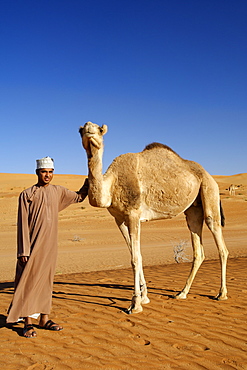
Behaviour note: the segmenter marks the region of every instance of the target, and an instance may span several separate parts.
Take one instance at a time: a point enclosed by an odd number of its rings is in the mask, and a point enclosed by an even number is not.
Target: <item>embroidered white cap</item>
[[[48,156],[37,160],[36,161],[37,165],[36,169],[47,168],[54,169],[54,160]]]

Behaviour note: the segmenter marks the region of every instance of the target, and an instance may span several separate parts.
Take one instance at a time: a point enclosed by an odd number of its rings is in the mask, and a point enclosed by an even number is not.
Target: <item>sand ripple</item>
[[[56,276],[54,287],[53,310],[51,318],[63,325],[65,330],[56,333],[37,329],[38,337],[34,339],[22,338],[22,324],[5,327],[6,309],[11,299],[12,290],[10,283],[0,283],[1,294],[0,367],[7,369],[26,369],[30,370],[69,369],[186,369],[247,369],[246,292],[246,272],[247,258],[229,259],[228,278],[229,300],[221,302],[214,301],[212,297],[218,291],[220,280],[219,261],[206,261],[199,271],[187,300],[179,301],[169,297],[182,288],[190,268],[190,264],[145,267],[151,302],[144,306],[143,313],[136,315],[126,315],[124,309],[128,307],[132,293],[132,273],[130,269],[61,275]]]

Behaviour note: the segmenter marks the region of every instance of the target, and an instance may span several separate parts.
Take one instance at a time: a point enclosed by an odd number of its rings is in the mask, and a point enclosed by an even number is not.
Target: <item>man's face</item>
[[[42,169],[37,170],[38,182],[39,185],[43,186],[47,186],[51,181],[53,177],[53,171],[55,170],[51,169],[44,168]]]

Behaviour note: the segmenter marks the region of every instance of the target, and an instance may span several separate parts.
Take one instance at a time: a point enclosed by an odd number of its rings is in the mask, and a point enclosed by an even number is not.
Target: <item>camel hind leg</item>
[[[227,299],[226,274],[227,259],[229,254],[224,241],[221,225],[224,226],[224,217],[223,212],[220,201],[218,186],[216,182],[211,178],[207,180],[207,186],[202,186],[201,192],[201,196],[203,204],[205,222],[212,234],[215,242],[218,249],[220,259],[221,267],[221,285],[218,296],[214,297],[218,300],[223,300]]]
[[[187,224],[191,234],[191,239],[193,251],[193,258],[192,267],[189,276],[183,289],[175,298],[180,299],[186,299],[188,293],[190,289],[197,272],[202,263],[204,259],[204,252],[202,242],[202,237],[203,215],[203,211],[200,199],[198,199],[194,204],[185,211],[186,218]]]

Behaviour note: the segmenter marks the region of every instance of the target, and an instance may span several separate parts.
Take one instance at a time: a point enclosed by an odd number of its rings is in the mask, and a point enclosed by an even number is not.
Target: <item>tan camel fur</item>
[[[89,201],[92,206],[106,208],[114,218],[130,250],[131,260],[134,276],[134,292],[131,305],[128,310],[129,313],[137,313],[142,311],[142,304],[148,303],[147,290],[143,272],[142,259],[140,248],[140,223],[154,219],[165,219],[174,217],[184,211],[191,235],[193,251],[193,264],[187,281],[183,289],[175,298],[185,299],[197,272],[204,259],[204,254],[202,242],[202,229],[204,220],[212,233],[219,252],[221,264],[221,285],[217,299],[222,300],[227,299],[226,276],[226,267],[228,254],[222,234],[222,229],[224,218],[220,202],[218,185],[212,177],[197,163],[183,159],[171,149],[163,144],[155,143],[148,145],[141,153],[129,153],[116,157],[103,176],[102,172],[103,136],[107,131],[107,125],[99,126],[88,121],[79,131],[88,157]]]

